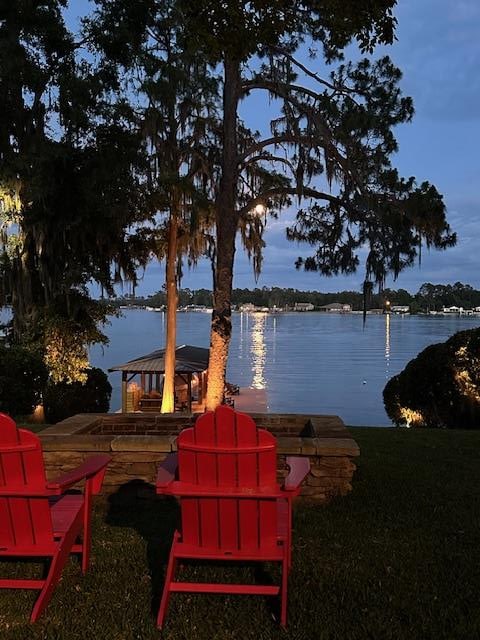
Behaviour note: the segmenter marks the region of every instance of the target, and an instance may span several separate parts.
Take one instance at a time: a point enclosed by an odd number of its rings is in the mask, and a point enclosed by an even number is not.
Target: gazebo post
[[[127,372],[122,370],[122,413],[126,413],[127,407]]]
[[[197,374],[198,386],[198,402],[201,403],[203,402],[203,377],[202,372],[198,372]]]
[[[196,376],[197,392],[197,402],[200,403],[201,401],[201,394],[200,379],[200,375],[198,372],[194,374],[192,374]],[[192,382],[193,380],[193,375],[192,377]]]
[[[192,375],[190,372],[188,375],[188,381],[187,385],[188,391],[188,405],[189,413],[192,413]]]

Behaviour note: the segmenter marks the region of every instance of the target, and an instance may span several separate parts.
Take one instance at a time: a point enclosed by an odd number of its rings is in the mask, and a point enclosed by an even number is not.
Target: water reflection
[[[275,364],[276,362],[276,344],[277,324],[277,319],[274,315],[273,320],[273,334],[272,347],[273,345],[272,352],[272,363]]]
[[[390,315],[388,312],[385,316],[385,376],[388,380],[389,377],[390,359],[390,349],[391,351],[390,342]]]
[[[239,359],[243,359],[245,348],[246,337],[248,333],[248,314],[242,311],[240,314],[240,328],[239,351]]]
[[[263,319],[261,315],[244,313],[243,318],[243,332],[239,331],[241,320],[240,314],[234,316],[235,327],[229,363],[229,379],[236,384],[250,387],[254,373],[252,329],[256,324],[255,342],[259,339],[262,347],[262,332],[265,344],[264,366],[255,355],[255,369],[260,369],[259,379],[268,391],[269,409],[276,412],[328,413],[340,415],[347,424],[384,426],[390,422],[384,411],[382,393],[386,379],[400,372],[408,362],[429,344],[444,341],[456,331],[480,326],[480,316],[435,316],[370,316],[363,331],[361,314],[288,313]],[[91,365],[105,369],[152,351],[162,339],[161,327],[165,314],[160,320],[157,313],[133,309],[125,310],[122,318],[112,318],[112,324],[105,329],[110,340],[109,346],[95,345],[90,350]],[[186,314],[178,313],[178,344],[192,344],[209,348],[210,318],[209,313]],[[109,379],[113,386],[111,408],[115,411],[121,404],[121,375],[112,372]],[[243,340],[243,359],[240,359],[240,340]],[[275,365],[272,358],[275,343],[276,347]],[[276,336],[272,334],[276,323]],[[365,378],[367,385],[360,385]]]
[[[266,389],[266,383],[264,374],[266,355],[265,336],[265,332],[267,313],[255,313],[252,318],[253,320],[253,325],[251,331],[251,336],[252,340],[251,344],[252,364],[252,370],[253,374],[252,387],[256,389]]]

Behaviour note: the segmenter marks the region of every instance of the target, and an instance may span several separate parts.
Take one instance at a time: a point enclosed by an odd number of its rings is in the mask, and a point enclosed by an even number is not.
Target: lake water
[[[391,424],[383,408],[382,391],[388,379],[402,370],[409,360],[430,344],[444,341],[457,331],[480,326],[480,316],[419,316],[369,315],[364,328],[361,314],[326,314],[314,313],[251,314],[235,313],[233,317],[233,335],[226,378],[232,383],[266,390],[269,410],[273,412],[291,412],[337,414],[349,425],[385,426]],[[91,364],[106,369],[163,347],[165,340],[165,317],[163,313],[140,310],[124,310],[122,318],[114,318],[106,330],[111,342],[106,348],[92,347]],[[208,347],[211,315],[206,313],[178,313],[178,345],[185,344]],[[113,388],[111,410],[120,408],[121,373],[108,374]]]

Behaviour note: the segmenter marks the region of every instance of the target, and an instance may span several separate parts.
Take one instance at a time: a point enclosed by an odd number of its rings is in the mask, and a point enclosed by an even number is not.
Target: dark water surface
[[[228,365],[228,380],[241,386],[266,389],[269,410],[273,412],[291,412],[337,414],[348,424],[379,426],[391,424],[383,408],[382,391],[388,379],[403,369],[407,362],[430,344],[443,341],[457,331],[480,326],[480,316],[368,316],[366,326],[362,327],[362,316],[353,314],[291,313],[277,314],[237,314],[233,315],[233,336]],[[143,310],[124,310],[123,317],[114,319],[106,329],[111,343],[103,349],[97,346],[91,349],[91,364],[106,369],[163,347],[165,339],[165,314]],[[211,315],[206,312],[178,313],[178,345],[185,344],[208,347]],[[120,389],[121,373],[110,373],[110,380],[113,387],[111,410],[120,408]]]

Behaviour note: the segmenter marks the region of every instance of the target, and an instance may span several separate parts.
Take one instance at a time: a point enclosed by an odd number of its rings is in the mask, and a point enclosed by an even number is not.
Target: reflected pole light
[[[252,387],[256,389],[266,389],[266,381],[264,376],[264,372],[266,360],[265,327],[266,323],[266,313],[256,313],[253,318],[254,322],[254,326],[252,327],[251,340],[252,372],[253,374]]]
[[[386,363],[385,371],[385,376],[387,380],[389,377],[390,352],[391,351],[390,338],[390,314],[386,314],[385,319],[385,365]]]

